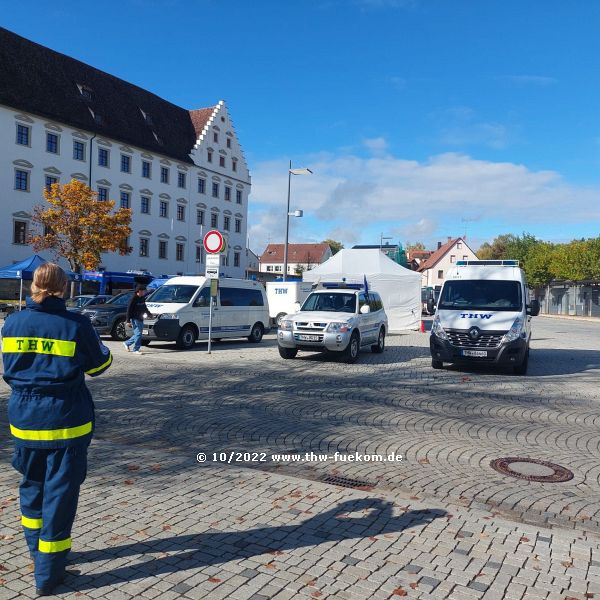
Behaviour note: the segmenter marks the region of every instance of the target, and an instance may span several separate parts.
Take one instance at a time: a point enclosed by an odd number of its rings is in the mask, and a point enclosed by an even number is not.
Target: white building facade
[[[210,108],[188,111],[170,104],[145,91],[43,47],[43,51],[65,71],[75,64],[83,81],[87,70],[93,71],[90,77],[95,84],[65,86],[85,110],[74,119],[85,125],[85,116],[89,114],[89,127],[75,127],[64,118],[65,109],[52,116],[52,106],[61,101],[61,95],[35,113],[35,102],[0,97],[0,207],[3,217],[0,221],[0,266],[26,259],[34,252],[28,243],[34,206],[47,204],[43,197],[43,188],[54,183],[64,184],[73,179],[81,180],[98,193],[98,200],[114,200],[116,207],[132,208],[130,254],[122,256],[115,252],[103,255],[101,267],[108,271],[147,270],[153,274],[204,273],[205,255],[202,244],[203,235],[211,229],[218,229],[227,240],[221,271],[224,276],[244,278],[247,267],[246,251],[248,204],[251,182],[249,171],[226,106],[223,101]],[[122,99],[134,121],[122,140],[114,133],[117,125],[103,126],[111,120],[112,114],[98,114],[94,100],[99,100],[106,80],[118,82],[124,96],[111,98],[116,108]],[[2,29],[0,44],[13,42],[27,49],[29,44],[39,51],[41,47]],[[169,129],[171,115],[175,120],[172,133]],[[44,258],[54,258],[51,252],[43,252]],[[138,144],[133,143],[142,127]]]
[[[438,249],[432,253],[430,257],[418,268],[422,275],[422,287],[442,288],[448,270],[454,267],[456,262],[462,260],[478,260],[475,252],[471,249],[463,238],[450,238],[446,244],[438,243]]]

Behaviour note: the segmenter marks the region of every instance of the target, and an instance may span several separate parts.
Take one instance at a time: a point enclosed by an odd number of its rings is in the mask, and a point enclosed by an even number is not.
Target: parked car
[[[97,305],[104,304],[113,298],[111,295],[78,295],[66,300],[67,311],[80,313],[85,306],[92,305]]]
[[[15,312],[15,306],[11,304],[5,303],[0,303],[0,319],[6,318],[9,315]]]
[[[125,322],[128,303],[135,292],[132,291],[119,294],[103,304],[89,304],[82,309],[81,314],[88,316],[99,335],[109,335],[116,340],[123,341],[127,339],[127,335],[125,327]]]
[[[370,346],[373,353],[383,353],[385,346],[385,336],[388,329],[387,317],[379,294],[371,291],[367,293],[361,289],[352,289],[352,283],[335,288],[329,287],[313,291],[297,313],[283,317],[280,322],[277,336],[280,356],[285,359],[293,359],[299,350],[336,352],[348,363],[357,362],[361,346]]]

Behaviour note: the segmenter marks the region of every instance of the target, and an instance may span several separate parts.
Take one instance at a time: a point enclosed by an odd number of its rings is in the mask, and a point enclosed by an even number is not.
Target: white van
[[[178,348],[191,349],[196,341],[208,339],[209,321],[210,279],[199,276],[181,276],[172,278],[147,297],[146,304],[154,319],[144,321],[143,340],[147,343],[152,340],[175,341]],[[261,341],[264,333],[270,329],[268,303],[263,286],[259,282],[227,278],[219,280],[218,302],[213,306],[212,329],[212,339],[247,337],[250,342],[257,343]]]
[[[456,266],[448,271],[438,300],[431,331],[430,346],[433,369],[441,369],[444,363],[478,363],[513,367],[516,374],[526,374],[528,363],[530,338],[531,334],[530,317],[539,314],[539,304],[536,299],[529,302],[527,284],[524,272],[519,267],[519,262],[514,260],[485,260],[481,261],[457,261]]]
[[[269,312],[273,324],[278,326],[282,317],[288,314],[292,314],[296,312],[296,304],[303,304],[306,299],[313,289],[313,284],[309,282],[291,281],[285,282],[266,282],[266,292],[269,305]]]

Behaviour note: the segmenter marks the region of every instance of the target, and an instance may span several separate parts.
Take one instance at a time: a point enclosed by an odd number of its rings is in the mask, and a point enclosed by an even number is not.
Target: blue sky
[[[15,32],[134,83],[184,107],[198,108],[226,100],[254,180],[249,217],[251,248],[261,253],[267,241],[284,241],[288,162],[313,169],[314,174],[292,180],[292,208],[304,209],[304,219],[291,219],[291,241],[313,242],[332,236],[349,246],[355,243],[378,243],[381,235],[403,242],[422,241],[432,248],[438,240],[466,233],[473,248],[501,233],[528,231],[543,239],[558,241],[600,235],[600,34],[600,3],[593,0],[467,0],[107,0],[101,3],[62,1],[0,0],[0,24]]]

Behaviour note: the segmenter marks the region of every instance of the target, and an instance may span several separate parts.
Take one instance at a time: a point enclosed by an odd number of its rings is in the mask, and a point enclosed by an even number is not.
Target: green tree
[[[426,250],[425,246],[422,242],[418,242],[412,243],[408,242],[406,245],[406,251],[410,252],[413,251],[422,251]]]
[[[540,242],[530,249],[523,267],[525,271],[529,285],[533,287],[542,287],[547,285],[551,280],[555,278],[552,268],[552,264],[555,247],[552,243]]]
[[[331,250],[332,254],[333,255],[334,255],[342,249],[345,247],[342,243],[332,239],[327,239],[320,242],[323,243],[328,244]]]

